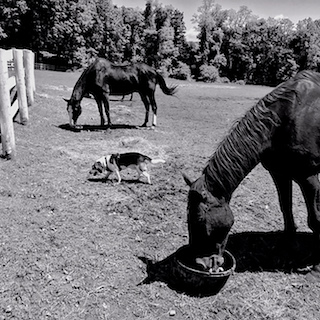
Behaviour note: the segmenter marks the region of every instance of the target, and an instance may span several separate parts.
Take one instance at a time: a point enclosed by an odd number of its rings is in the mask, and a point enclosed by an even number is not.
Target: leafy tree
[[[253,58],[249,48],[244,41],[246,37],[245,32],[247,25],[258,20],[258,17],[252,14],[252,11],[245,6],[241,6],[238,12],[232,9],[227,11],[227,17],[223,24],[224,36],[221,49],[226,59],[226,64],[221,67],[223,75],[227,76],[230,80],[247,79],[249,77],[248,72],[253,63]]]
[[[100,23],[103,25],[102,40],[102,44],[104,48],[99,52],[101,56],[105,56],[112,61],[117,62],[121,62],[123,54],[126,41],[125,38],[125,27],[122,15],[121,10],[113,6],[112,0],[94,0],[97,2],[98,18],[100,19]]]
[[[93,1],[78,0],[72,0],[70,1],[64,0],[62,1],[57,1],[54,19],[54,24],[51,30],[50,39],[50,43],[48,50],[59,55],[62,58],[66,59],[71,64],[80,65],[84,65],[88,58],[86,50],[87,46],[87,40],[92,33],[93,25],[93,15],[94,17],[96,7]]]
[[[155,20],[155,14],[156,2],[153,0],[147,0],[146,5],[144,12],[144,20],[145,26],[144,37],[145,59],[148,64],[152,66],[158,66],[158,56],[157,56],[159,44],[158,43],[158,37]]]
[[[159,65],[161,67],[166,71],[170,73],[172,68],[172,61],[178,57],[179,52],[177,48],[174,43],[174,28],[172,27],[171,20],[173,13],[173,7],[169,6],[163,7],[159,6],[156,11],[156,20],[155,18],[157,28],[158,40],[158,50],[157,55],[160,61],[161,61]]]
[[[185,55],[186,48],[185,31],[185,26],[183,20],[183,15],[180,11],[176,10],[171,6],[163,6],[156,1],[152,0],[147,0],[146,7],[144,12],[145,22],[144,43],[146,62],[149,64],[161,69],[166,72],[170,71],[172,65],[179,57]]]
[[[171,21],[171,25],[174,31],[174,44],[177,49],[178,49],[179,53],[179,57],[183,60],[185,56],[186,52],[187,43],[185,33],[186,33],[186,29],[184,21],[184,17],[182,12],[176,9],[172,12]]]
[[[10,46],[21,27],[21,19],[23,15],[27,12],[28,8],[27,4],[25,0],[18,0],[14,1],[10,0],[2,0],[0,8],[0,40],[6,39],[4,43]]]
[[[207,65],[205,64],[200,67],[200,79],[204,81],[205,82],[216,82],[219,78],[219,73],[218,69],[215,66],[211,65]]]
[[[215,0],[203,0],[203,5],[198,8],[198,14],[194,15],[194,22],[198,23],[199,36],[198,37],[200,41],[200,59],[202,64],[208,64],[212,63],[216,55],[220,54],[220,50],[222,43],[224,34],[222,27],[225,20],[227,16],[225,11],[223,11],[221,6],[215,3]]]
[[[294,36],[292,40],[291,47],[293,48],[297,62],[300,66],[300,70],[306,69],[310,69],[320,71],[320,20],[316,20],[314,21],[310,18],[301,21],[297,24],[297,28]]]
[[[137,9],[122,7],[122,14],[124,23],[126,30],[126,43],[124,51],[124,60],[131,61],[143,61],[143,50],[140,44],[143,38],[144,24],[144,19],[143,14],[141,10]]]
[[[27,47],[37,52],[46,50],[60,59],[59,65],[63,61],[75,66],[85,66],[97,56],[105,57],[115,62],[130,61],[144,61],[153,66],[178,77],[189,77],[190,69],[193,75],[209,80],[226,77],[234,81],[240,80],[244,82],[275,85],[289,78],[299,69],[307,69],[320,70],[320,20],[305,19],[296,26],[288,19],[258,19],[247,6],[243,6],[238,10],[225,10],[214,0],[204,0],[193,20],[196,24],[199,32],[199,43],[187,43],[185,36],[185,25],[183,19],[183,13],[171,6],[164,6],[156,0],[147,0],[144,10],[114,6],[111,0],[2,0],[0,11],[0,45],[4,47]]]
[[[241,79],[247,82],[251,83],[275,85],[285,80],[293,75],[297,70],[297,65],[294,61],[294,56],[293,51],[289,47],[293,34],[293,23],[287,19],[257,19],[257,17],[250,14],[246,7],[242,7],[239,12],[230,12],[229,18],[225,26],[225,36],[222,51],[227,58],[227,64],[224,70],[225,74],[232,80],[236,80]]]

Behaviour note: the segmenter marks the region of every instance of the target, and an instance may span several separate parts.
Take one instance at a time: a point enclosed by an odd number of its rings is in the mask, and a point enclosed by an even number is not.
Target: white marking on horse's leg
[[[153,126],[157,126],[157,115],[155,114],[153,114]]]

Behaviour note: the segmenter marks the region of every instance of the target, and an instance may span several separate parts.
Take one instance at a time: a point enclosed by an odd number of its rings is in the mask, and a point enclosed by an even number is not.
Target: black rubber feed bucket
[[[198,269],[194,262],[195,260],[190,253],[188,245],[177,251],[174,263],[174,272],[179,289],[180,289],[188,294],[195,295],[201,295],[205,296],[209,295],[213,295],[219,292],[224,286],[231,274],[233,274],[236,266],[236,262],[234,257],[229,251],[225,250],[224,255],[224,262],[222,266],[224,271],[214,272],[205,271]]]

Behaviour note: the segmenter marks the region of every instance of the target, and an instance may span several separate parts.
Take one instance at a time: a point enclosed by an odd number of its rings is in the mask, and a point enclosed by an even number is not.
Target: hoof
[[[83,128],[83,126],[81,125],[69,125],[70,129],[73,131],[78,132],[82,130]]]

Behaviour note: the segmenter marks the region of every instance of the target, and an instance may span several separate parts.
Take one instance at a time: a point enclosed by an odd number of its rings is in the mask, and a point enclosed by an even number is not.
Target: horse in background
[[[105,123],[105,117],[103,111],[103,106],[107,117],[108,127],[112,125],[110,117],[109,104],[109,95],[128,95],[138,91],[146,110],[144,123],[141,126],[147,126],[149,115],[150,105],[153,112],[153,126],[157,126],[157,106],[155,98],[155,91],[157,83],[166,95],[173,95],[176,91],[177,86],[167,87],[165,80],[155,69],[143,63],[119,65],[114,64],[107,60],[102,58],[98,58],[84,71],[74,86],[70,100],[65,99],[68,104],[67,109],[69,116],[69,122],[70,126],[76,126],[79,117],[82,111],[80,103],[85,95],[92,94],[98,106],[102,127]]]
[[[291,79],[281,84],[263,98],[244,115],[221,142],[200,176],[196,181],[192,181],[184,175],[185,180],[190,187],[188,198],[188,219],[189,241],[191,251],[197,263],[206,269],[210,269],[222,256],[226,245],[229,232],[234,222],[234,218],[229,203],[233,192],[253,168],[260,162],[269,171],[277,189],[280,206],[284,219],[284,228],[286,233],[291,236],[295,235],[296,228],[292,211],[292,182],[295,181],[301,189],[305,200],[308,214],[308,225],[313,232],[316,243],[313,272],[319,277],[320,267],[320,184],[317,175],[320,171],[320,74],[309,71],[302,71]]]

